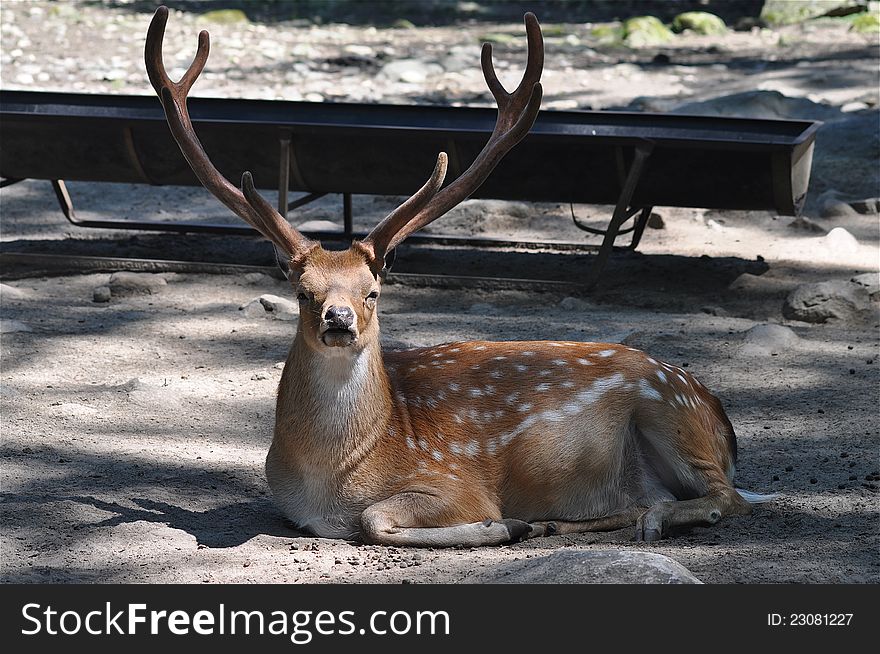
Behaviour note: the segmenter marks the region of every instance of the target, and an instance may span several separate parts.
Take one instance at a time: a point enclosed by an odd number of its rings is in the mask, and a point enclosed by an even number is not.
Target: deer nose
[[[346,306],[330,306],[326,311],[323,319],[333,327],[346,329],[352,326],[354,319],[354,313],[352,309]]]

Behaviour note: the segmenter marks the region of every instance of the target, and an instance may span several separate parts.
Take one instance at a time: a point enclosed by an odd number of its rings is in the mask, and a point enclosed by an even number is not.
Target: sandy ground
[[[109,272],[35,277],[4,269],[0,373],[2,574],[3,582],[477,582],[500,563],[568,549],[642,549],[669,555],[707,582],[880,582],[878,370],[880,366],[877,311],[847,322],[816,325],[783,319],[782,300],[796,285],[877,271],[879,238],[877,213],[821,214],[821,194],[832,189],[849,201],[877,196],[877,110],[867,100],[876,97],[876,44],[859,42],[843,49],[838,41],[807,36],[797,56],[763,70],[788,84],[786,98],[763,96],[758,111],[802,114],[827,121],[818,145],[805,228],[791,227],[792,218],[753,212],[710,212],[660,207],[666,228],[647,231],[639,254],[615,256],[598,291],[569,300],[572,290],[419,288],[392,279],[380,304],[383,339],[391,346],[425,345],[463,339],[544,339],[624,342],[691,371],[723,400],[739,437],[738,485],[757,491],[781,493],[781,499],[714,527],[689,529],[657,544],[634,544],[631,531],[545,538],[500,548],[408,550],[310,538],[287,525],[270,500],[262,468],[272,429],[275,390],[296,323],[239,309],[264,292],[290,297],[286,283],[265,275],[166,274],[156,293],[93,302],[93,289],[107,283]],[[73,229],[62,220],[47,182],[29,181],[2,190],[2,250],[182,258],[270,265],[268,247],[250,239],[152,236]],[[459,251],[404,247],[395,270],[533,276],[572,282],[584,274],[589,257],[582,254]],[[70,186],[83,217],[155,217],[216,220],[224,211],[197,189],[159,189],[82,183]],[[570,224],[568,205],[472,201],[434,226],[437,231],[584,240]],[[742,348],[747,330],[762,323],[788,325],[800,338],[775,354],[749,355]],[[625,105],[639,97],[664,97],[665,72],[642,67],[639,88],[616,89],[607,103]],[[763,82],[717,70],[713,89],[676,95],[679,102],[730,96]],[[355,197],[356,220],[366,227],[395,205],[393,198]],[[622,60],[649,54],[597,52],[592,67],[614,82]],[[742,34],[731,34],[729,49],[711,56],[729,69],[755,60],[737,50]],[[337,220],[338,198],[329,197],[304,212],[299,220]],[[574,207],[585,220],[600,220],[607,207]],[[704,45],[688,42],[681,55],[708,58]],[[847,230],[856,242],[827,235],[835,226]],[[344,38],[358,44],[359,32],[348,30]],[[807,74],[800,61],[814,60]]]

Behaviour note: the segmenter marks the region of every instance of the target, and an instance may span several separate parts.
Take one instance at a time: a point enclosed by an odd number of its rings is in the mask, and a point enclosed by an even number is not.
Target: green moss
[[[627,46],[636,48],[640,47],[660,45],[669,42],[674,38],[674,34],[657,18],[653,16],[637,16],[623,22],[624,36],[624,42]]]
[[[414,23],[406,19],[401,18],[396,20],[392,23],[392,27],[396,29],[413,29],[416,27]]]
[[[591,36],[599,41],[599,45],[621,45],[625,36],[623,26],[619,23],[597,24],[591,31]]]
[[[500,45],[508,44],[514,41],[516,37],[510,34],[504,33],[487,33],[479,36],[479,40],[481,43],[486,42],[494,44],[502,44]]]
[[[850,30],[862,33],[869,34],[874,33],[875,35],[880,33],[880,14],[871,12],[873,13],[863,13],[856,15],[856,17],[852,19]]]
[[[703,35],[717,35],[724,34],[727,30],[725,23],[721,18],[713,14],[706,12],[693,11],[680,14],[675,17],[672,24],[673,31],[678,32],[682,32],[686,30]]]
[[[571,32],[570,30],[565,28],[565,26],[557,24],[542,24],[541,26],[542,32],[545,37],[563,37],[568,36]]]
[[[201,15],[200,18],[206,21],[221,24],[249,23],[249,20],[245,12],[239,9],[224,9],[222,10],[215,10],[209,11]]]

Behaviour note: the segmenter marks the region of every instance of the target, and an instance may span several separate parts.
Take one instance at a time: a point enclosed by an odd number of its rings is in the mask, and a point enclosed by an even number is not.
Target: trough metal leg
[[[353,223],[352,200],[352,193],[343,193],[343,209],[344,231],[345,237],[350,240],[353,235]]]
[[[629,209],[630,203],[643,169],[645,163],[653,148],[651,142],[635,147],[634,157],[608,227],[605,233],[602,244],[597,254],[592,267],[587,276],[585,283],[587,289],[593,288],[597,283],[606,264],[613,247],[614,241],[622,224],[631,214]]]
[[[653,207],[644,207],[635,222],[633,229],[633,234],[629,249],[634,250],[637,248],[651,214]]]
[[[79,225],[72,203],[69,193],[63,180],[52,180],[51,183],[57,199],[64,215],[69,222],[75,225]]]

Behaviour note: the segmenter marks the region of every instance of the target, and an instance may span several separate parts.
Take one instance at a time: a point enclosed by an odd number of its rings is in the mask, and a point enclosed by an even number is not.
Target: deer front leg
[[[470,547],[518,542],[527,536],[531,529],[529,523],[513,519],[486,519],[482,521],[446,526],[429,527],[434,517],[439,522],[442,516],[450,511],[450,502],[437,496],[419,492],[403,492],[369,506],[362,514],[361,518],[363,538],[367,543],[400,546],[429,547]]]

